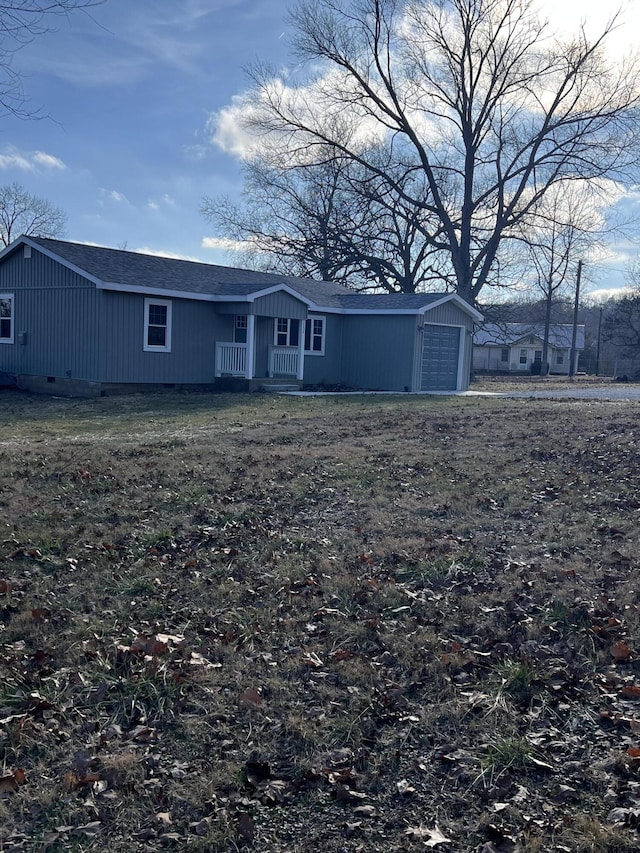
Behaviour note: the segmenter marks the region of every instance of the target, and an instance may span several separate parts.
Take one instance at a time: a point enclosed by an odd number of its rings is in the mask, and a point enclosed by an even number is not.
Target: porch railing
[[[271,347],[269,351],[269,359],[268,372],[270,377],[279,376],[283,376],[298,377],[299,349],[296,347]]]
[[[216,377],[225,376],[246,376],[247,351],[247,344],[243,343],[238,343],[216,342],[215,359],[215,373]]]

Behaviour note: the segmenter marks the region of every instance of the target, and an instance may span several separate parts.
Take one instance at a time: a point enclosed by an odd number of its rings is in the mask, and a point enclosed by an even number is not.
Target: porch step
[[[297,383],[263,383],[260,388],[261,391],[269,393],[282,393],[300,390],[300,385]]]

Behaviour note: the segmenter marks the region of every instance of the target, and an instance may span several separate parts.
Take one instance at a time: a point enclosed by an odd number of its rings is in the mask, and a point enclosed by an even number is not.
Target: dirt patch
[[[630,851],[638,849],[640,738],[638,531],[640,460],[639,406],[630,403],[413,397],[325,398],[242,397],[189,394],[54,402],[16,394],[3,397],[0,484],[0,777],[0,844],[3,850],[191,850],[350,851],[435,849],[462,851]]]

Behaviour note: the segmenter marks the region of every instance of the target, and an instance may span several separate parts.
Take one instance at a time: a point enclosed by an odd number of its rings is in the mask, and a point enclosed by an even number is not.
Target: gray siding
[[[342,383],[353,387],[374,390],[414,390],[415,351],[418,337],[416,315],[350,315],[344,317]]]
[[[96,380],[98,371],[98,333],[97,310],[99,297],[94,285],[88,280],[50,259],[41,252],[33,250],[31,258],[25,259],[21,248],[5,259],[0,268],[0,293],[14,293],[14,318],[15,344],[0,344],[0,369],[9,373],[89,380]]]
[[[307,315],[307,305],[302,301],[292,296],[285,292],[278,292],[256,299],[253,304],[253,314],[265,317],[278,317],[296,319],[305,319]]]
[[[100,334],[100,378],[103,383],[212,383],[215,377],[215,340],[233,341],[233,315],[219,316],[213,303],[174,298],[170,300],[172,304],[171,352],[148,352],[143,350],[144,336],[144,295],[102,291]]]
[[[325,320],[325,355],[305,354],[304,381],[305,385],[336,385],[343,382],[342,373],[342,337],[345,320],[342,316],[318,312],[316,316],[323,316]]]

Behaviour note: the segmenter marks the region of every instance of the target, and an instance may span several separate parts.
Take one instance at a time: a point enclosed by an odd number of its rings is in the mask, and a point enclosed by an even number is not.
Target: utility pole
[[[573,317],[572,342],[570,364],[569,375],[569,379],[573,380],[576,371],[577,361],[577,351],[576,349],[579,301],[579,297],[582,267],[582,259],[578,263],[576,283],[574,308]]]

